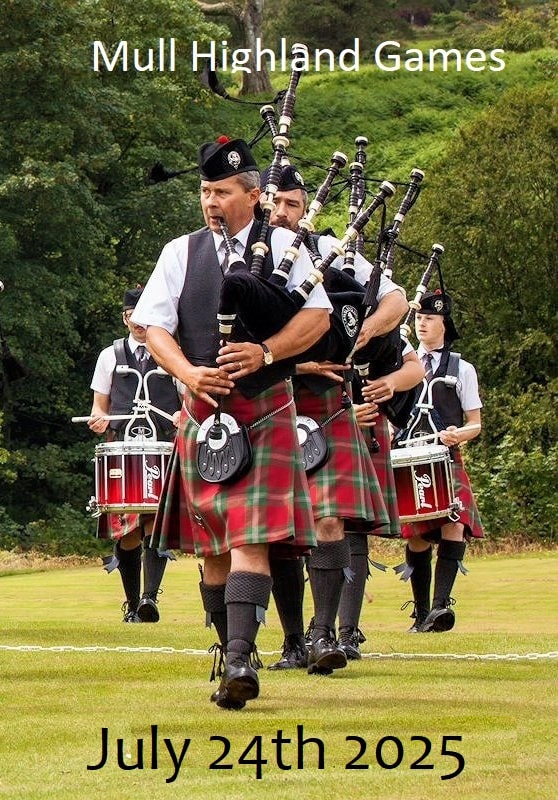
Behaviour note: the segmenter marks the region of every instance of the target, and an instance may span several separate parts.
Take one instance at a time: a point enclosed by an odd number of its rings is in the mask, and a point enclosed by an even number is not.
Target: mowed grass
[[[442,798],[555,798],[557,794],[557,658],[535,656],[558,651],[558,552],[468,557],[469,575],[459,575],[455,586],[457,625],[450,634],[412,636],[406,633],[410,618],[399,609],[411,590],[391,573],[374,571],[361,617],[366,637],[363,660],[329,677],[312,677],[301,671],[282,674],[261,670],[261,696],[240,713],[221,711],[207,701],[214,685],[207,682],[213,661],[206,651],[214,636],[203,627],[196,561],[185,557],[169,566],[160,603],[162,621],[156,625],[122,625],[119,607],[121,592],[118,575],[107,576],[100,567],[81,567],[4,575],[0,580],[3,613],[0,634],[0,797],[32,798],[138,798],[312,799],[337,797],[427,800]],[[258,640],[263,662],[270,664],[283,639],[273,605]],[[101,769],[87,770],[101,761],[101,729],[108,729],[108,759]],[[403,553],[391,546],[383,559],[393,567]],[[138,740],[143,740],[143,769],[123,769],[138,763]],[[442,752],[456,751],[465,761],[459,776],[443,779],[459,768],[459,757]],[[169,754],[179,759],[187,739],[191,739],[178,770]],[[55,650],[62,646],[88,649]]]

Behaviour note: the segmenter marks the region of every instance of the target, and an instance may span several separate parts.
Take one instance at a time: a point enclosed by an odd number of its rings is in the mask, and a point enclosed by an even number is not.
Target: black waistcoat
[[[195,365],[215,366],[219,347],[219,335],[217,317],[223,273],[217,257],[212,232],[206,227],[189,235],[186,276],[178,307],[178,336],[181,349],[190,362]],[[253,397],[291,374],[294,368],[290,361],[280,361],[237,381],[236,386],[246,398]],[[258,240],[259,224],[253,223],[245,250],[245,257],[248,270],[252,256],[251,245]],[[270,242],[271,228],[267,238],[269,250],[264,260],[262,276],[268,278],[273,269]],[[234,327],[231,341],[237,340],[252,341],[245,332],[235,336]],[[273,315],[273,307],[268,312]]]
[[[132,409],[137,386],[137,377],[133,374],[120,374],[115,370],[113,374],[110,396],[110,408],[108,412],[112,415],[129,414]],[[156,407],[171,415],[180,409],[180,400],[175,386],[170,375],[155,375],[149,378],[149,392],[151,403]],[[117,365],[127,365],[138,370],[138,362],[131,350],[126,339],[121,339],[114,342]],[[173,423],[153,412],[150,416],[156,427],[159,440],[173,440],[175,429]],[[117,435],[123,433],[128,420],[115,420],[110,422],[110,427]],[[147,370],[155,369],[158,365],[150,355],[147,364]],[[142,391],[140,398],[144,396]]]
[[[441,382],[436,384],[432,388],[432,399],[434,407],[439,414],[443,422],[445,427],[452,425],[459,427],[463,424],[463,410],[459,399],[456,392],[455,386],[447,386]],[[457,357],[452,360],[452,366],[451,373],[457,377],[459,354],[450,352],[449,348],[444,348],[441,354],[441,358],[440,363],[436,371],[433,375],[433,378],[445,377],[448,373],[448,368],[450,360],[450,355]],[[419,384],[418,391],[422,387]]]

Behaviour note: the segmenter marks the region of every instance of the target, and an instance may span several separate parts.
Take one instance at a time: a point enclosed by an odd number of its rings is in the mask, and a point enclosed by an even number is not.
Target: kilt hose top
[[[200,424],[215,411],[203,401],[187,393],[173,453],[171,457],[154,526],[153,545],[162,551],[174,548],[203,557],[223,554],[238,546],[279,542],[291,546],[293,556],[301,555],[316,544],[312,509],[296,431],[294,403],[248,430],[253,450],[253,463],[247,474],[232,484],[207,483],[199,476],[196,465],[196,438]],[[248,400],[236,389],[223,400],[222,411],[234,417],[238,423],[249,426],[292,400],[292,386],[290,381],[282,381]]]
[[[389,526],[389,516],[371,457],[359,427],[352,406],[344,410],[330,421],[325,422],[341,409],[342,387],[337,384],[318,396],[295,382],[295,401],[298,414],[309,416],[322,425],[329,449],[329,458],[323,466],[308,476],[313,513],[315,519],[330,517],[361,521],[368,524],[369,532],[373,533],[385,526]]]
[[[473,538],[484,538],[484,533],[480,517],[469,479],[464,466],[462,455],[458,448],[452,448],[451,453],[450,469],[452,475],[455,493],[461,502],[462,509],[459,513],[459,522],[465,526],[464,535],[466,540]],[[441,526],[449,522],[449,518],[443,517],[438,519],[426,520],[420,522],[406,523],[402,526],[402,537],[407,540],[413,536],[434,533],[435,538],[439,536]]]

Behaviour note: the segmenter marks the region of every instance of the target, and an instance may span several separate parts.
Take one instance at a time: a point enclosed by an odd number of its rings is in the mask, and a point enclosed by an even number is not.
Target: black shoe
[[[367,639],[359,628],[352,628],[344,627],[339,629],[339,641],[338,646],[344,653],[348,661],[349,660],[360,660],[362,656],[360,650],[360,644],[364,643]]]
[[[210,698],[211,702],[215,702],[218,707],[229,710],[241,710],[246,704],[246,700],[234,700],[230,698],[226,689],[222,689],[221,685],[217,690],[213,692]]]
[[[268,670],[281,670],[307,668],[308,662],[308,653],[304,638],[295,634],[290,634],[285,638],[283,646],[281,658],[276,662],[268,666]]]
[[[314,617],[312,617],[310,621],[307,629],[304,635],[306,648],[310,650],[312,646],[312,638],[314,627]]]
[[[426,619],[429,613],[429,607],[419,606],[415,600],[408,600],[401,606],[401,610],[405,610],[409,605],[413,605],[413,610],[410,616],[414,621],[412,625],[407,632],[410,633],[418,633],[425,632],[423,627]]]
[[[428,615],[421,628],[421,632],[445,632],[450,630],[454,627],[455,621],[455,614],[452,609],[448,607],[442,608],[434,608]]]
[[[321,638],[314,642],[310,648],[308,658],[308,674],[314,674],[329,675],[335,669],[343,668],[347,666],[347,658],[344,652],[338,646],[334,638],[330,636]]]
[[[155,623],[159,621],[160,617],[156,602],[157,601],[150,596],[144,595],[140,601],[137,611],[137,614],[141,622],[146,623]]]
[[[142,621],[138,615],[137,610],[130,607],[128,602],[124,602],[121,609],[123,613],[123,617],[122,621],[125,623],[139,623]]]
[[[219,687],[215,694],[217,695],[214,701],[219,707],[239,710],[245,705],[246,701],[257,698],[259,694],[259,681],[256,669],[251,666],[247,656],[228,653],[225,668]]]

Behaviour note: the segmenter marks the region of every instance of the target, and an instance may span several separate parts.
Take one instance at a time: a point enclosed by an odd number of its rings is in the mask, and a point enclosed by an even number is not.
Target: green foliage
[[[25,545],[24,549],[31,549],[50,556],[79,555],[90,555],[107,551],[107,542],[95,538],[95,522],[74,508],[68,503],[64,503],[58,508],[53,509],[48,519],[37,519],[29,523],[25,528],[23,539]]]

